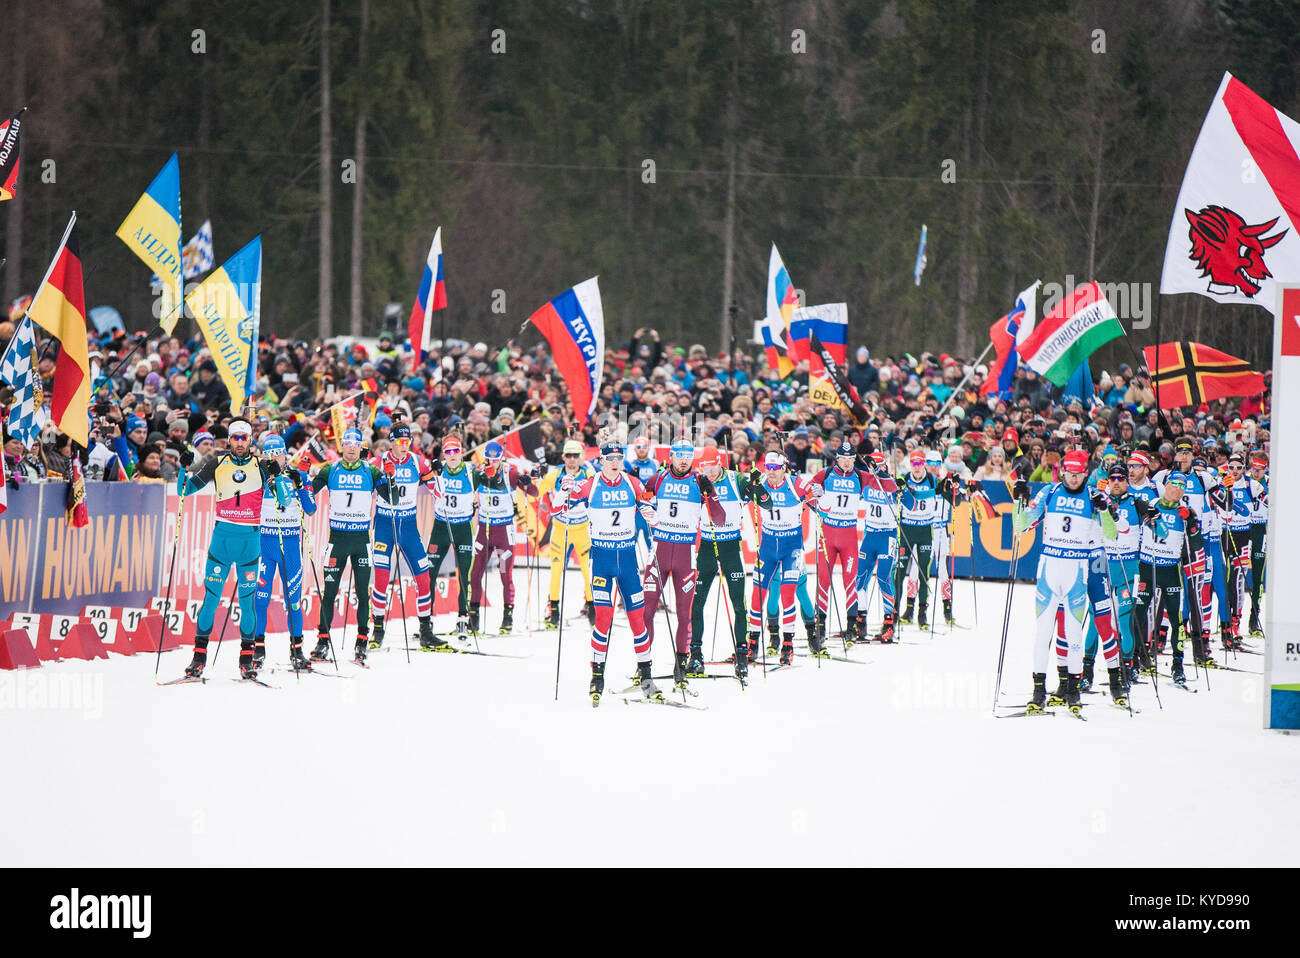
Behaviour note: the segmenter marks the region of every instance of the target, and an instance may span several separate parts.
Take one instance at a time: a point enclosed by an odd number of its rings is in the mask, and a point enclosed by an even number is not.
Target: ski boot
[[[457,620],[456,627],[456,637],[462,641],[468,641],[469,636],[468,615],[460,615]]]
[[[651,662],[638,662],[637,668],[639,680],[638,684],[645,698],[652,701],[664,701],[663,692],[657,688],[651,674]]]
[[[791,665],[793,662],[794,651],[793,642],[793,633],[785,633],[780,650],[779,665]]]
[[[918,606],[916,623],[918,628],[923,631],[929,628],[927,609],[925,603]]]
[[[1241,645],[1239,641],[1233,637],[1227,625],[1223,623],[1220,627],[1220,633],[1221,645],[1225,653],[1232,651],[1240,651]]]
[[[1174,685],[1184,688],[1188,688],[1184,670],[1182,657],[1174,657],[1171,669],[1172,680]]]
[[[239,658],[239,670],[241,679],[255,679],[259,671],[254,659],[254,640],[241,638]]]
[[[546,619],[544,626],[544,630],[555,630],[559,628],[559,611],[557,603],[553,602],[548,602]]]
[[[758,631],[752,631],[748,632],[747,651],[748,663],[753,663],[759,659],[760,640]]]
[[[1068,708],[1070,712],[1076,715],[1081,715],[1082,709],[1078,685],[1078,676],[1070,674],[1068,678],[1065,700]]]
[[[691,644],[688,658],[686,674],[688,678],[694,677],[697,678],[706,676],[705,668],[702,657],[702,646]]]
[[[477,604],[471,604],[468,619],[468,628],[470,632],[476,634],[480,632],[480,606]]]
[[[264,635],[257,635],[253,640],[253,664],[255,669],[259,671],[263,668],[265,661],[265,648]]]
[[[1248,622],[1248,628],[1250,637],[1255,638],[1264,636],[1257,609],[1252,609]]]
[[[866,618],[865,614],[859,613],[850,620],[849,633],[846,639],[847,645],[851,647],[853,645],[865,641],[866,631]]]
[[[513,631],[513,605],[507,604],[503,608],[503,615],[500,630],[500,634],[507,635]]]
[[[1095,659],[1085,655],[1083,669],[1079,682],[1079,689],[1080,693],[1086,693],[1091,690],[1094,680],[1094,667]]]
[[[368,642],[365,634],[359,634],[356,640],[354,651],[354,662],[364,665],[366,660],[366,654]]]
[[[421,649],[428,651],[435,651],[449,646],[446,640],[434,634],[430,616],[420,616],[419,621],[419,642]]]
[[[380,616],[374,616],[371,637],[369,641],[369,649],[374,650],[382,648],[384,637],[384,617]]]
[[[1210,656],[1208,648],[1208,631],[1204,633],[1199,633],[1194,636],[1192,641],[1194,662],[1197,667],[1208,669],[1219,669],[1219,664]]]
[[[584,611],[590,626],[594,629],[596,621],[596,608],[593,600],[587,600],[584,607]]]
[[[896,641],[895,622],[893,613],[886,613],[880,632],[875,635],[874,640],[883,644],[891,644]]]
[[[311,664],[307,658],[303,655],[302,648],[302,636],[293,636],[291,640],[289,663],[291,667],[296,671],[311,671]]]
[[[311,662],[323,662],[328,660],[331,646],[329,633],[319,633],[317,643],[310,655]]]
[[[944,620],[946,625],[950,627],[955,626],[955,621],[952,610],[952,599],[942,599]]]
[[[734,672],[737,679],[744,683],[748,675],[748,658],[744,645],[737,648],[734,658]]]
[[[824,638],[825,632],[825,614],[818,611],[813,630],[806,634],[810,653],[814,657],[828,658],[830,653],[826,651]]]
[[[206,636],[196,636],[196,640],[193,657],[189,665],[184,672],[185,676],[191,678],[200,678],[206,665],[206,646],[208,640]]]
[[[1046,673],[1033,673],[1033,692],[1031,698],[1026,704],[1025,711],[1030,714],[1043,714],[1046,710],[1047,694],[1045,686],[1046,678]]]
[[[687,687],[686,675],[687,669],[687,661],[688,657],[687,653],[675,652],[674,657],[673,677],[674,689],[683,689]]]
[[[1067,698],[1069,690],[1070,676],[1067,666],[1058,666],[1058,687],[1049,697],[1047,704],[1053,707],[1061,706],[1067,704]]]
[[[589,688],[589,693],[591,697],[593,707],[598,707],[604,688],[604,663],[592,662],[592,675]]]
[[[1108,669],[1109,683],[1109,690],[1115,705],[1122,708],[1127,708],[1129,704],[1127,691],[1122,678],[1121,668]]]
[[[1121,660],[1121,684],[1124,691],[1127,696],[1135,682],[1134,665],[1134,661],[1132,657],[1128,657]]]
[[[910,625],[914,623],[914,599],[908,599],[901,615],[898,620],[898,624],[903,625]]]
[[[766,651],[768,656],[776,657],[778,653],[779,637],[778,626],[774,622],[769,624],[769,628],[768,643]]]

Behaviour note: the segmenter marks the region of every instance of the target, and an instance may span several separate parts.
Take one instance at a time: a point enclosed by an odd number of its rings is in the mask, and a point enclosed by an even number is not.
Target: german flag
[[[1151,389],[1156,395],[1160,409],[1172,409],[1187,406],[1197,406],[1204,402],[1223,398],[1253,396],[1262,392],[1265,384],[1262,373],[1256,371],[1245,361],[1199,343],[1180,341],[1144,348],[1144,357],[1151,374]]]
[[[84,448],[88,445],[88,411],[91,388],[88,355],[82,266],[79,254],[79,244],[74,211],[55,257],[28,310],[31,319],[60,341],[60,351],[56,362],[51,410],[52,420],[59,429]]]

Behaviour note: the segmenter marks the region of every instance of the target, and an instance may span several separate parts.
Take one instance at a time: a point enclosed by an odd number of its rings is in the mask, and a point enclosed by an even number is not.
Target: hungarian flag
[[[1223,398],[1253,396],[1261,393],[1265,387],[1263,374],[1255,370],[1245,361],[1200,343],[1181,341],[1143,348],[1144,358],[1151,375],[1151,387],[1157,398],[1159,408],[1166,409],[1199,405],[1203,402]]]
[[[82,266],[79,253],[75,211],[68,224],[57,252],[32,302],[29,312],[31,319],[60,341],[60,350],[56,362],[51,411],[52,420],[59,429],[84,448],[88,446],[88,415],[91,379],[88,355]]]
[[[16,194],[19,171],[20,149],[20,118],[26,107],[0,126],[0,201],[13,199]]]
[[[1160,285],[1160,293],[1197,293],[1219,302],[1256,304],[1274,312],[1278,303],[1275,276],[1293,282],[1300,274],[1300,125],[1225,72],[1195,143],[1172,215]]]
[[[1125,334],[1115,312],[1102,293],[1097,283],[1093,281],[1077,288],[1069,294],[1038,322],[1032,333],[1019,344],[1018,351],[1028,366],[1057,386],[1063,386],[1081,362],[1102,345]]]

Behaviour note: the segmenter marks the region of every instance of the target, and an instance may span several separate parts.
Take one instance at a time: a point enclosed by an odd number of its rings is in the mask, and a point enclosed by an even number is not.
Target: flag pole
[[[1138,352],[1129,335],[1127,330],[1120,324],[1126,342],[1129,346],[1136,363],[1135,370],[1144,366],[1148,366],[1148,375],[1156,400],[1155,404],[1162,432],[1172,442],[1174,437],[1172,430],[1159,403],[1159,381],[1143,358]],[[1157,321],[1156,342],[1154,347],[1157,364],[1159,360],[1160,335],[1159,328],[1159,311],[1157,308]]]
[[[943,405],[936,415],[936,420],[942,418],[947,409],[952,405],[961,390],[973,375],[976,367],[981,363],[988,352],[992,349],[994,344],[990,341],[986,347],[971,365],[971,370],[953,390],[948,399]]]

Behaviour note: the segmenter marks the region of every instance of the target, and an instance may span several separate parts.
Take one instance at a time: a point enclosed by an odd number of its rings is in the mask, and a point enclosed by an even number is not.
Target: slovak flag
[[[556,297],[532,314],[525,324],[532,323],[546,338],[560,374],[569,387],[576,419],[580,426],[584,424],[595,408],[604,366],[605,340],[602,305],[596,277],[592,277]]]
[[[1042,280],[1038,280],[1019,294],[1014,308],[990,327],[990,336],[997,356],[980,391],[980,395],[999,394],[1011,389],[1019,362],[1018,346],[1031,334],[1036,324],[1037,290]]]
[[[434,236],[408,324],[409,337],[413,356],[413,366],[418,365],[430,339],[432,312],[446,307],[441,238],[441,226]]]

